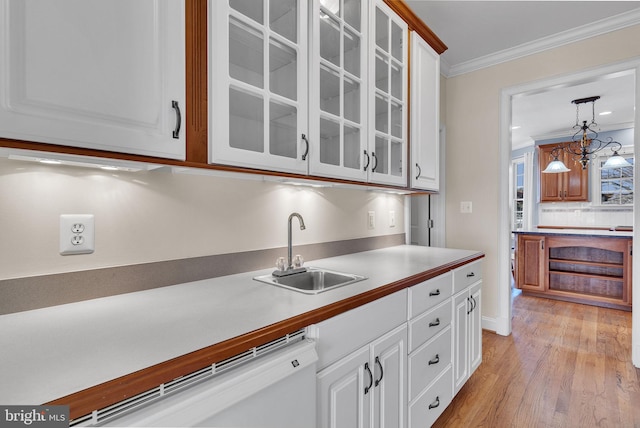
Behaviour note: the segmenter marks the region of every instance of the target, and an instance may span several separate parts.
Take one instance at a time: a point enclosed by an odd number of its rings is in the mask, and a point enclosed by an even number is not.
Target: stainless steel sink
[[[252,278],[255,280],[308,294],[316,294],[367,279],[366,277],[360,275],[344,273],[317,268],[309,267],[307,271],[279,277],[270,274],[268,275],[259,276]]]

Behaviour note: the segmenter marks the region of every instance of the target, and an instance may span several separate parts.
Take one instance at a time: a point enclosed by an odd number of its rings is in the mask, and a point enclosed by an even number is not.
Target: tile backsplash
[[[589,226],[600,227],[629,226],[633,225],[634,212],[632,207],[607,207],[595,206],[589,203],[577,203],[547,203],[538,205],[538,225],[552,226],[580,226],[584,227]]]

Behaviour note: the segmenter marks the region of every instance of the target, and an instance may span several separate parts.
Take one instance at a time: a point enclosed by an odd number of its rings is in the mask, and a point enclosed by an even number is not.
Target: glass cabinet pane
[[[264,22],[263,13],[263,2],[252,0],[229,0],[229,6],[233,9],[252,19],[261,24],[265,23]]]
[[[229,72],[231,77],[238,80],[259,88],[264,88],[264,73],[263,69],[264,59],[264,48],[262,35],[250,28],[234,20],[230,20],[229,25]]]
[[[391,135],[398,138],[402,138],[403,134],[403,110],[402,105],[391,101]]]
[[[374,164],[375,168],[374,172],[384,174],[388,174],[388,168],[389,144],[388,139],[378,136],[377,136],[375,140],[375,157]]]
[[[403,70],[402,66],[392,61],[391,68],[391,95],[398,99],[402,99],[403,93],[403,78],[402,74]]]
[[[344,39],[344,70],[360,78],[360,62],[361,58],[360,45],[360,37],[346,29],[345,28]]]
[[[389,121],[389,102],[386,97],[382,97],[377,95],[375,101],[375,129],[380,132],[388,133]]]
[[[360,31],[361,27],[361,4],[360,0],[344,0],[344,19],[346,23],[353,27],[356,31]]]
[[[340,77],[335,72],[324,67],[321,67],[320,74],[320,108],[324,111],[339,116],[340,114]]]
[[[338,16],[340,15],[340,0],[320,0],[320,5],[325,9],[335,15]]]
[[[344,118],[356,123],[360,123],[360,87],[359,83],[345,78],[344,81]]]
[[[297,6],[297,0],[269,0],[269,16],[270,28],[276,33],[286,38],[294,43],[297,43],[297,17],[298,13]],[[253,2],[258,3],[257,1],[253,0]]]
[[[297,100],[297,53],[295,49],[284,45],[272,39],[270,42],[269,56],[270,78],[270,88],[272,92],[293,100]]]
[[[388,26],[389,18],[383,11],[376,7],[375,28],[375,34],[376,46],[383,50],[385,52],[389,53],[389,33]]]
[[[321,10],[320,27],[320,57],[326,60],[337,66],[340,66],[340,25],[335,19],[325,14]]]
[[[392,141],[390,151],[390,169],[389,174],[396,176],[402,176],[402,156],[403,144],[400,142]]]
[[[333,165],[340,165],[340,125],[336,122],[322,118],[320,120],[320,159],[321,163]]]
[[[229,120],[229,128],[230,132],[229,139],[229,143],[231,147],[257,152],[264,152],[264,112],[263,99],[259,96],[239,91],[234,88],[230,88],[229,93],[229,109],[230,113]]]
[[[392,29],[391,42],[392,42],[391,51],[392,57],[399,61],[403,63],[403,30],[399,25],[394,22],[393,21],[391,25]]]
[[[375,85],[377,89],[386,93],[390,92],[389,91],[389,64],[386,58],[381,57],[376,54],[375,65]]]
[[[297,136],[297,112],[295,107],[278,103],[271,101],[269,106],[270,112],[269,141],[269,152],[274,155],[292,158],[296,158],[298,141]]]
[[[360,141],[361,137],[359,128],[349,126],[345,124],[344,129],[344,167],[355,169],[360,169],[361,165],[361,160]]]

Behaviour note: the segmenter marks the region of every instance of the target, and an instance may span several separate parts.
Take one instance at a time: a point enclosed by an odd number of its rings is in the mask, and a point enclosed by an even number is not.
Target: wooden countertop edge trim
[[[95,410],[104,408],[153,388],[161,384],[201,369],[207,366],[278,338],[312,324],[317,323],[347,311],[445,273],[459,267],[485,257],[481,252],[377,288],[372,290],[293,317],[242,335],[149,367],[46,403],[48,405],[68,405],[70,409],[70,418],[74,419],[90,413]]]

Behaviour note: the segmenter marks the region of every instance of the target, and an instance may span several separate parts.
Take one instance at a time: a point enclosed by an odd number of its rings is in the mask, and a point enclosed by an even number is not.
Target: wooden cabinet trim
[[[410,8],[405,2],[404,0],[384,0],[385,3],[408,24],[409,29],[416,32],[440,55],[445,52],[448,48],[437,36]]]

